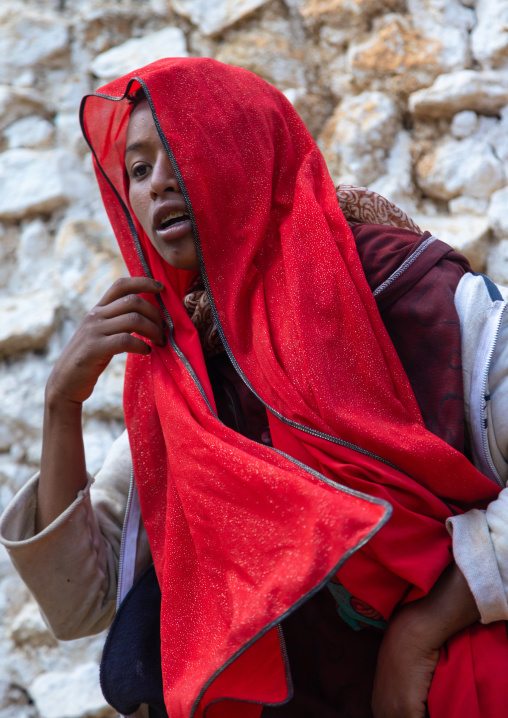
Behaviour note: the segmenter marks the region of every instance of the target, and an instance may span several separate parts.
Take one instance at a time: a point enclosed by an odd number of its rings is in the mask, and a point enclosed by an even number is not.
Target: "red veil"
[[[161,641],[165,700],[170,716],[202,716],[237,716],[241,699],[241,716],[260,716],[262,705],[286,701],[291,690],[278,623],[338,571],[345,588],[388,617],[397,602],[425,595],[450,560],[450,540],[443,524],[449,514],[491,501],[499,490],[460,454],[425,429],[414,396],[380,318],[322,156],[294,109],[281,93],[251,73],[207,59],[170,59],[157,62],[107,85],[82,101],[82,128],[94,154],[96,170],[105,205],[129,270],[134,275],[148,274],[165,283],[160,305],[173,331],[167,347],[153,346],[150,357],[129,356],[125,390],[125,411],[141,508],[162,593]],[[198,336],[180,301],[195,275],[169,266],[156,253],[130,209],[123,159],[130,107],[125,95],[143,85],[158,130],[175,168],[191,217],[202,274],[223,343],[235,368],[267,407],[274,448],[258,445],[228,428],[218,420]],[[438,701],[431,717],[454,715]],[[472,669],[463,679],[474,692],[476,685]]]

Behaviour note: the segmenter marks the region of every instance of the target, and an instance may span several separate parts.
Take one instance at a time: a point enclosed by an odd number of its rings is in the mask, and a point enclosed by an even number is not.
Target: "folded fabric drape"
[[[274,88],[248,72],[207,59],[170,59],[160,61],[110,83],[82,101],[82,128],[92,150],[105,205],[129,270],[134,275],[148,274],[165,283],[160,305],[173,332],[166,348],[153,346],[150,357],[130,356],[126,373],[125,411],[142,511],[161,588],[161,653],[166,705],[170,716],[224,717],[231,715],[253,716],[259,716],[262,705],[285,701],[291,692],[283,647],[276,623],[317,590],[344,564],[339,577],[349,591],[388,618],[397,602],[425,594],[450,560],[450,540],[443,523],[451,512],[487,504],[499,490],[458,452],[425,429],[411,388],[382,322],[321,153],[289,102]],[[130,209],[123,159],[130,106],[124,95],[141,86],[147,95],[156,127],[172,161],[191,217],[204,285],[220,338],[235,368],[266,405],[274,448],[254,443],[221,424],[217,418],[198,334],[181,302],[196,273],[173,269],[159,257]]]

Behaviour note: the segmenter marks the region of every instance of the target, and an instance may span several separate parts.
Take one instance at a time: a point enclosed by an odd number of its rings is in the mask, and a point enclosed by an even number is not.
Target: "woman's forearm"
[[[35,525],[35,530],[37,534],[50,524],[75,500],[77,493],[85,487],[87,478],[82,432],[82,404],[54,396],[48,386],[46,394],[43,434],[43,443]]]
[[[480,620],[480,614],[472,593],[464,576],[456,564],[452,563],[443,573],[427,596],[419,601],[415,602],[412,608],[410,603],[407,607],[409,621],[412,621],[412,630],[419,634],[428,645],[433,641],[435,649],[439,647],[448,639],[463,629]]]

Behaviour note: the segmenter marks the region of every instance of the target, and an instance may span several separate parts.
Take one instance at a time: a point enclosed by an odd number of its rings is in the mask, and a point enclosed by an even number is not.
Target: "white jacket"
[[[459,315],[461,326],[465,413],[475,465],[494,482],[506,487],[508,476],[508,318],[507,306],[508,289],[494,285],[488,278],[481,275],[466,274],[459,283],[455,296],[455,304]],[[474,510],[447,520],[447,528],[453,535],[453,549],[455,560],[468,581],[484,623],[508,619],[508,489],[502,489],[497,500],[489,505],[486,511]]]

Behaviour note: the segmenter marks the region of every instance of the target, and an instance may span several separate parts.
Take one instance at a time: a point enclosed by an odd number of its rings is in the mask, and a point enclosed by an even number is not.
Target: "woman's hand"
[[[55,365],[47,384],[46,395],[48,402],[68,402],[82,404],[92,393],[96,382],[115,354],[128,352],[146,355],[150,353],[150,348],[142,339],[132,336],[133,332],[163,346],[167,340],[165,333],[167,326],[160,312],[150,303],[138,296],[139,293],[158,293],[163,290],[163,285],[155,280],[143,277],[129,277],[117,280],[108,290],[95,307],[86,315]]]
[[[427,596],[421,599],[402,606],[391,620],[379,652],[373,694],[372,707],[375,718],[422,718],[427,715],[426,702],[432,679],[439,657],[440,648],[453,635],[479,620],[480,616],[472,593],[463,575],[456,564],[451,564],[442,574]]]
[[[132,331],[162,346],[167,342],[165,332],[167,327],[159,311],[147,301],[139,297],[138,293],[158,293],[163,290],[163,285],[151,279],[138,277],[118,279],[84,319],[62,353],[51,374],[47,385],[43,432],[43,442],[34,531],[40,532],[62,514],[86,485],[87,479],[81,421],[82,403],[90,396],[99,377],[115,354],[130,352],[146,355],[152,350],[142,339],[132,336]]]

